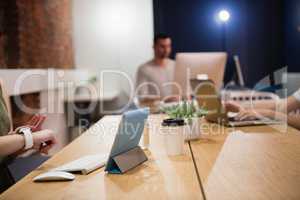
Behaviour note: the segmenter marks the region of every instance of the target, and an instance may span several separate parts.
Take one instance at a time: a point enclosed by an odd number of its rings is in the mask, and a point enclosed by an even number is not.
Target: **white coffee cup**
[[[186,125],[184,131],[185,142],[186,141],[187,141],[199,139],[201,138],[201,133],[200,122],[200,118],[191,118],[186,120]]]
[[[165,119],[164,122],[162,125],[162,133],[164,137],[164,142],[166,151],[168,156],[174,156],[183,155],[184,151],[184,122],[176,120],[172,120],[176,123],[169,123],[170,121],[170,119],[167,123]]]

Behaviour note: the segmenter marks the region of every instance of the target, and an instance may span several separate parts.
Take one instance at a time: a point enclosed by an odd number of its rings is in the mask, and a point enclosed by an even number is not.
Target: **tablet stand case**
[[[121,174],[125,173],[130,170],[147,161],[148,159],[145,154],[143,150],[138,146],[126,152],[120,154],[113,157],[110,157],[109,160],[107,168],[107,172],[110,174]]]

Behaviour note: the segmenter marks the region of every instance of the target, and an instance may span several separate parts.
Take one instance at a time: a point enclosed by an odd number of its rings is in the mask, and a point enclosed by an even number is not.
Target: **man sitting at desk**
[[[169,58],[172,50],[172,41],[169,35],[161,34],[155,35],[153,48],[154,50],[154,58],[139,67],[137,74],[136,87],[138,97],[140,102],[142,101],[157,100],[171,101],[175,98],[171,97],[172,94],[172,85],[169,84],[173,82],[174,78],[175,61]]]
[[[285,99],[282,99],[278,101],[272,100],[266,100],[252,103],[251,108],[245,108],[240,105],[233,102],[229,102],[225,104],[226,110],[233,112],[238,112],[238,115],[236,117],[237,120],[244,120],[256,118],[261,118],[265,117],[271,119],[283,121],[287,121],[288,125],[289,125],[300,130],[300,115],[296,111],[300,109],[300,89],[291,96]]]

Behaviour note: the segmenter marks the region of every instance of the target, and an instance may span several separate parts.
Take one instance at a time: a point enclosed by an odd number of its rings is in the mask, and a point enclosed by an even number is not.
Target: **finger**
[[[256,114],[249,116],[250,121],[251,120],[255,120],[260,118],[256,115],[258,114]]]
[[[242,119],[246,114],[246,112],[239,112],[235,118],[235,120],[239,120],[238,121]]]
[[[43,128],[41,128],[44,121],[45,121],[46,117],[44,116],[40,116],[36,124],[34,129],[36,130],[34,131],[39,131]]]
[[[241,119],[242,120],[252,120],[259,119],[258,114],[254,111],[250,111],[246,113]]]
[[[36,115],[35,115],[28,121],[28,125],[33,126],[35,126],[36,122],[37,122],[39,117]]]
[[[56,144],[57,142],[57,140],[54,134],[52,133],[50,139],[49,137],[49,141],[52,143],[50,144]]]
[[[240,112],[241,111],[241,107],[237,104],[233,102],[229,102],[225,104],[225,108],[230,111],[235,112]]]
[[[42,148],[43,151],[47,153],[50,151],[48,150],[51,150],[55,145],[54,144],[50,144],[50,145],[45,146],[47,147]]]
[[[40,116],[37,116],[36,120],[33,125],[35,129],[38,129],[40,126],[42,122],[43,124],[43,119],[44,121],[43,116],[39,115]]]
[[[40,151],[40,153],[48,154],[49,150],[53,147],[53,145],[49,145],[45,147],[44,147],[38,151]]]
[[[48,155],[48,152],[50,151],[42,150],[38,152],[40,152],[40,154]]]
[[[42,143],[42,145],[41,143],[38,150],[40,151],[44,151],[43,150],[48,148],[48,147],[52,145],[51,143],[47,144],[46,143]]]
[[[32,116],[28,122],[28,124],[34,124],[34,122],[36,119],[36,115],[33,116],[33,118]]]
[[[241,117],[240,119],[241,120],[239,121],[250,120],[251,116],[249,113],[247,113]]]
[[[245,120],[249,120],[249,119],[251,115],[251,113],[247,111],[245,112],[241,112],[243,113],[239,116],[239,120],[241,121]]]
[[[53,144],[53,145],[57,143],[57,140],[54,133],[51,131],[47,134],[49,134],[47,138],[45,138],[45,142],[48,144]]]

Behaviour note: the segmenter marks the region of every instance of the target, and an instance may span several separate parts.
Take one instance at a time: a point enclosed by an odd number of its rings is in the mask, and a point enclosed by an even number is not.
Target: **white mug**
[[[174,156],[183,155],[184,151],[184,128],[185,126],[181,124],[182,125],[174,125],[174,124],[170,126],[166,125],[163,125],[162,129],[162,133],[164,137],[164,142],[167,154],[167,155],[172,156]]]

